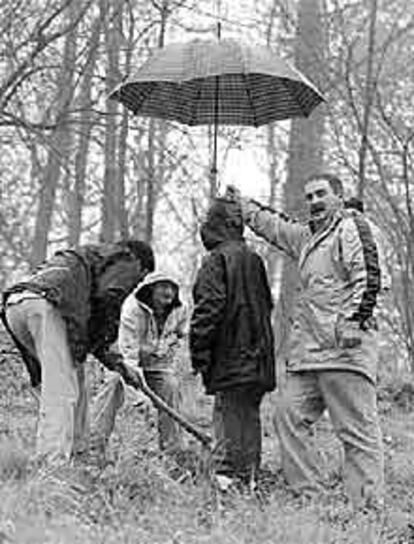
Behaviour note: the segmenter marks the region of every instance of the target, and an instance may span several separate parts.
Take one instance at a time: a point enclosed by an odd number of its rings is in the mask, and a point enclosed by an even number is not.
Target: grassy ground
[[[113,463],[101,471],[81,464],[56,472],[34,467],[29,460],[33,450],[36,425],[36,402],[28,387],[21,362],[3,341],[0,356],[0,543],[14,542],[20,544],[100,543],[163,544],[311,543],[414,543],[414,414],[411,410],[414,392],[409,383],[383,384],[380,394],[381,416],[386,445],[386,510],[383,516],[363,512],[351,515],[342,495],[340,482],[334,486],[331,493],[317,502],[309,502],[295,498],[286,489],[279,470],[280,462],[277,442],[272,423],[272,397],[267,398],[263,409],[264,431],[264,465],[267,474],[265,495],[260,499],[236,493],[223,501],[218,499],[208,480],[209,456],[200,452],[188,461],[187,470],[180,467],[170,458],[161,456],[157,450],[154,412],[146,413],[132,393],[123,410],[110,446],[110,453]],[[340,470],[341,451],[326,419],[319,425],[315,437],[327,470],[334,481]],[[194,380],[186,380],[185,391],[185,411],[200,424],[208,426],[212,406]]]

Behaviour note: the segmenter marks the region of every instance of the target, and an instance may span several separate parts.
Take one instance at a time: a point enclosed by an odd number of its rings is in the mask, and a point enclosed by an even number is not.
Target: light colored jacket
[[[361,372],[374,382],[376,378],[378,354],[378,333],[375,317],[379,296],[382,289],[389,287],[389,278],[385,272],[383,249],[377,241],[375,231],[363,214],[352,210],[340,210],[322,230],[312,234],[310,227],[290,220],[283,214],[274,213],[251,201],[244,201],[243,214],[247,225],[258,235],[262,237],[298,262],[300,293],[293,317],[288,363],[288,369],[292,371],[311,370],[343,369]],[[344,326],[351,326],[356,329],[361,344],[350,348],[341,347],[340,332]]]
[[[126,364],[142,366],[145,370],[174,371],[174,362],[176,354],[188,335],[188,313],[186,308],[179,298],[179,285],[170,276],[159,272],[153,272],[148,275],[126,299],[122,307],[118,339],[118,346]],[[176,295],[161,334],[159,334],[154,314],[150,306],[152,286],[158,281],[170,281],[176,288]]]

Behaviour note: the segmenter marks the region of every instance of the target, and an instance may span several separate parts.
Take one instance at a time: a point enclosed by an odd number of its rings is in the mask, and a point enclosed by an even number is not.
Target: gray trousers
[[[125,398],[124,383],[122,379],[118,374],[113,374],[97,395],[93,404],[91,423],[91,449],[93,455],[104,454],[106,445],[114,428],[117,413],[124,403]],[[172,372],[154,371],[149,371],[144,373],[148,386],[170,406],[176,410],[180,409],[181,400],[177,378]],[[182,447],[183,441],[182,431],[178,423],[169,416],[163,410],[158,410],[158,432],[159,446],[161,450],[176,450]]]
[[[42,376],[39,417],[36,448],[38,456],[46,459],[51,465],[69,461],[72,455],[83,453],[88,448],[89,434],[88,390],[86,383],[84,365],[76,365],[71,354],[67,337],[66,325],[60,313],[51,303],[40,297],[36,298],[32,297],[8,306],[6,312],[8,323],[13,333],[19,341],[31,354],[40,360]]]
[[[213,413],[213,424],[216,446],[216,452],[214,458],[215,471],[220,474],[239,477],[245,480],[256,476],[260,463],[261,455],[261,435],[260,404],[264,393],[253,387],[241,389],[216,392]]]
[[[282,456],[282,465],[286,479],[292,488],[299,492],[319,490],[323,488],[324,480],[318,461],[316,453],[311,446],[310,431],[312,426],[327,408],[335,431],[344,448],[344,478],[347,495],[356,503],[367,500],[381,500],[383,492],[384,470],[382,439],[377,408],[375,385],[366,377],[359,373],[343,370],[288,372],[286,388],[278,403],[275,420],[279,436]]]

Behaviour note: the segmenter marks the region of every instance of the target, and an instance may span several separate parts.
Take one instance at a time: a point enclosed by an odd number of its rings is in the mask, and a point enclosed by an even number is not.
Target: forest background
[[[107,98],[114,86],[143,63],[155,48],[192,39],[215,39],[217,21],[222,21],[222,36],[267,46],[299,68],[327,97],[308,118],[276,123],[257,129],[220,127],[219,138],[219,191],[228,183],[235,183],[243,192],[303,220],[302,184],[307,175],[317,171],[331,171],[343,178],[347,194],[363,198],[367,214],[380,227],[384,235],[388,266],[393,279],[391,295],[382,312],[383,349],[379,375],[395,381],[414,370],[414,192],[413,169],[414,135],[414,3],[410,0],[137,0],[3,0],[0,11],[0,288],[18,279],[59,248],[90,242],[111,241],[128,236],[143,239],[153,244],[159,266],[173,272],[181,282],[187,301],[203,252],[198,233],[199,224],[216,189],[209,174],[212,143],[211,127],[190,128],[163,121],[141,119]],[[282,377],[289,318],[295,295],[295,266],[247,232],[248,239],[265,258],[276,304],[278,375]]]
[[[414,132],[413,94],[414,4],[408,0],[301,0],[179,1],[75,0],[9,0],[0,6],[0,283],[2,287],[26,273],[55,249],[84,242],[111,241],[130,235],[153,243],[160,265],[176,273],[188,295],[203,252],[197,231],[213,190],[209,177],[212,131],[207,127],[191,128],[132,115],[122,106],[106,98],[115,85],[141,65],[154,49],[173,42],[195,39],[215,39],[218,15],[222,24],[222,36],[269,46],[278,55],[291,61],[317,85],[327,99],[308,118],[272,124],[259,129],[221,127],[219,141],[219,184],[235,183],[246,193],[303,219],[302,183],[307,174],[323,170],[333,171],[343,179],[349,193],[363,197],[367,212],[384,232],[393,281],[393,297],[385,317],[394,360],[414,368],[414,225],[412,160]],[[285,323],[292,304],[292,266],[273,250],[253,240],[266,259],[279,311]],[[284,336],[281,332],[279,349],[283,351]]]

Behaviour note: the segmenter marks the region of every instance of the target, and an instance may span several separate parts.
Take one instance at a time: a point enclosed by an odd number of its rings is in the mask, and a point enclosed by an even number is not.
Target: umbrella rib
[[[304,117],[308,117],[309,114],[305,111],[302,105],[298,99],[294,95],[294,101],[295,103],[299,108],[301,112]],[[286,79],[282,78],[281,77],[280,81],[289,96],[292,96],[292,93],[290,89],[286,83]]]
[[[245,88],[249,104],[250,104],[250,108],[252,112],[253,118],[253,125],[258,127],[257,122],[257,118],[254,103],[252,98],[251,91],[250,87],[248,83],[248,79],[247,75],[243,72],[242,76],[245,83]]]

